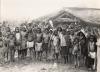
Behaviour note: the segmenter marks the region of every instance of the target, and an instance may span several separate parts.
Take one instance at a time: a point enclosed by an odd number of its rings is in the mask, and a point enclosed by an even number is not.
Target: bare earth
[[[56,64],[49,62],[41,61],[43,62],[37,61],[35,61],[27,59],[25,60],[23,60],[19,62],[17,60],[16,62],[4,65],[1,65],[0,68],[0,72],[92,72],[90,71],[89,71],[85,68],[84,67],[80,67],[80,69],[76,68],[74,68],[74,65],[70,64],[59,64],[61,63],[57,64]]]

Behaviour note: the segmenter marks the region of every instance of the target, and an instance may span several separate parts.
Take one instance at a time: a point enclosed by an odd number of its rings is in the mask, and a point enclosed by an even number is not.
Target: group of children
[[[18,54],[18,59],[21,60],[26,58],[27,56],[28,51],[29,51],[29,55],[31,59],[35,59],[40,61],[45,58],[46,60],[50,59],[54,61],[59,62],[59,58],[65,63],[72,62],[72,63],[74,62],[75,67],[80,67],[81,63],[80,65],[81,61],[82,61],[84,65],[85,65],[89,68],[94,69],[96,68],[96,54],[97,50],[96,43],[96,36],[94,35],[87,35],[87,36],[82,32],[81,31],[77,32],[72,31],[68,31],[65,29],[60,28],[62,27],[55,28],[57,29],[52,29],[46,28],[42,30],[41,28],[37,27],[38,28],[34,28],[31,26],[19,26],[21,27],[16,27],[14,31],[11,31],[10,27],[6,27],[5,30],[6,31],[4,35],[1,29],[0,30],[0,54],[1,56],[0,61],[4,61],[1,59],[6,58],[7,58],[8,61],[14,62],[15,58],[15,53],[17,50]]]

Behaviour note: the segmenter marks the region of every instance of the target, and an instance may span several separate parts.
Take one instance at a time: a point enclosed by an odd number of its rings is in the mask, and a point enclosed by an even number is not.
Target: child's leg
[[[24,59],[24,49],[22,49],[21,52],[21,58]]]
[[[20,59],[20,55],[21,55],[19,48],[20,50],[20,46],[16,46],[19,47],[17,49],[18,55],[18,59]]]
[[[32,60],[33,56],[33,48],[29,48],[30,52],[30,57]]]
[[[66,64],[66,56],[64,56],[64,64]]]
[[[80,66],[80,56],[77,56],[77,64],[79,68]]]
[[[12,61],[14,62],[15,50],[13,48],[12,53]]]
[[[55,58],[58,63],[58,59],[59,53],[55,53]]]
[[[77,57],[78,56],[74,55],[74,63],[76,69],[77,63]]]
[[[26,58],[27,54],[27,49],[24,49],[24,58]]]

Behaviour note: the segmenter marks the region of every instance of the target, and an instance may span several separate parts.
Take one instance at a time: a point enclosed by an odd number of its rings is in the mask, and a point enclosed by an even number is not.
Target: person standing
[[[48,47],[50,38],[49,34],[49,30],[46,28],[43,34],[43,51],[46,55],[46,61],[47,59],[48,54],[49,50]]]
[[[41,28],[37,28],[36,38],[35,43],[35,45],[36,57],[37,60],[41,60],[42,56],[42,50],[43,38],[43,34],[41,30]]]
[[[21,57],[21,49],[20,51],[21,45],[21,36],[19,27],[16,27],[15,30],[15,34],[16,44],[15,42],[16,49],[18,52],[18,59],[22,58]]]
[[[97,72],[100,72],[100,36],[99,34],[97,41],[96,46],[97,44]],[[100,32],[100,31],[99,30],[99,32]]]
[[[92,35],[91,34],[88,42],[88,66],[89,70],[94,69],[96,64],[96,60],[97,48],[95,40],[94,41],[95,37]]]
[[[26,42],[27,44],[26,36],[27,32],[25,27],[21,27],[21,58],[24,59],[25,58],[27,54],[27,51],[26,44],[27,46]]]

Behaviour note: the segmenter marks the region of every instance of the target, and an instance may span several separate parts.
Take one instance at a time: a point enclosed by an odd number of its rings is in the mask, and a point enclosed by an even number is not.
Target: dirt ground
[[[0,72],[90,72],[92,71],[88,71],[85,67],[80,67],[80,70],[79,68],[75,68],[73,64],[63,64],[59,63],[59,64],[54,63],[56,64],[49,62],[43,61],[39,61],[31,60],[27,58],[27,59],[19,61],[17,60],[16,62],[8,64],[2,65],[0,67]]]

